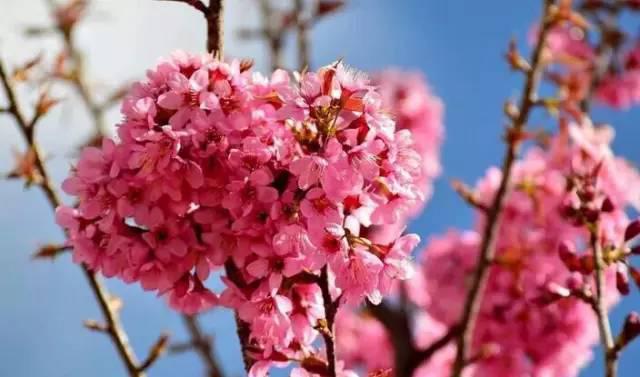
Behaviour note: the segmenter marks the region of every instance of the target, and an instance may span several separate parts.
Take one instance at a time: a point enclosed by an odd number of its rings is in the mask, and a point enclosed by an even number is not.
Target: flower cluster
[[[578,194],[584,198],[584,192],[576,182],[583,171],[597,178],[600,195],[592,197],[598,204],[588,208],[606,209],[597,211],[602,239],[610,240],[610,245],[625,245],[624,255],[632,255],[628,242],[640,232],[637,221],[629,223],[624,209],[638,206],[637,186],[640,176],[626,161],[613,155],[610,149],[612,133],[608,127],[597,128],[585,121],[584,124],[561,124],[560,130],[547,145],[532,148],[514,167],[511,192],[503,209],[497,243],[497,255],[491,268],[474,335],[472,357],[483,356],[467,372],[469,376],[496,376],[519,375],[563,377],[574,376],[590,357],[590,350],[598,341],[596,317],[585,295],[595,291],[592,276],[570,268],[558,252],[559,245],[589,245],[590,233],[568,215],[586,206],[569,206]],[[429,324],[431,330],[414,329],[415,342],[422,337],[434,340],[454,324],[460,316],[466,294],[466,282],[475,269],[480,245],[480,235],[477,230],[452,232],[432,238],[422,254],[421,272],[408,283],[408,296],[419,309],[417,315]],[[364,319],[356,333],[348,319],[339,326],[345,338],[338,340],[349,366],[359,365],[370,371],[391,366],[389,358],[368,358],[369,352],[359,341],[370,342],[374,337],[392,353],[388,337],[379,335],[375,325]],[[414,375],[443,376],[449,375],[453,356],[451,346],[441,350],[427,363],[419,368]],[[473,192],[481,204],[489,205],[502,177],[498,168],[491,168]],[[617,299],[615,260],[610,260],[607,271],[607,305],[613,305]],[[592,255],[586,254],[575,257],[583,261],[593,261]],[[482,229],[484,216],[480,216],[475,229]]]
[[[70,177],[62,184],[65,191],[79,199],[77,208],[59,207],[56,219],[68,232],[74,260],[106,275],[141,284],[143,288],[167,296],[171,307],[192,314],[219,304],[235,309],[251,329],[251,345],[257,360],[256,371],[273,362],[310,357],[318,321],[325,316],[318,272],[326,268],[330,293],[341,302],[359,303],[365,296],[375,304],[396,280],[408,278],[413,273],[407,258],[420,239],[408,234],[379,244],[360,234],[360,228],[391,225],[406,217],[407,211],[423,202],[421,159],[409,130],[396,130],[394,120],[383,111],[382,98],[364,76],[336,63],[313,72],[291,75],[279,69],[269,79],[252,72],[245,62],[222,63],[210,57],[177,53],[148,72],[146,81],[135,84],[121,106],[124,119],[118,126],[118,140],[105,139],[101,148],[85,148]],[[224,267],[226,288],[219,296],[205,285],[213,270]]]

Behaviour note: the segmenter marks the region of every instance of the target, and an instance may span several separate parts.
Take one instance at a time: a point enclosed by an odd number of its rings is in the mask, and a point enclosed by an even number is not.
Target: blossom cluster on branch
[[[56,219],[68,232],[74,260],[108,276],[115,276],[127,282],[139,282],[143,288],[167,296],[172,308],[192,314],[220,304],[237,310],[241,319],[250,325],[253,357],[266,363],[311,357],[315,337],[322,331],[326,308],[340,303],[379,302],[395,281],[409,278],[413,270],[408,257],[420,239],[415,235],[397,235],[385,243],[375,242],[359,234],[364,227],[395,225],[424,200],[425,173],[409,130],[396,130],[395,121],[383,110],[382,99],[365,76],[338,62],[314,72],[296,74],[293,83],[286,71],[277,70],[269,79],[252,72],[246,61],[223,63],[210,57],[176,53],[148,73],[146,81],[135,84],[121,106],[124,119],[118,128],[118,140],[104,139],[102,146],[85,148],[63,189],[78,199],[78,207],[59,207]],[[220,295],[206,287],[211,272],[224,266],[228,275],[222,278],[227,287]],[[332,303],[323,303],[319,271],[327,268]]]

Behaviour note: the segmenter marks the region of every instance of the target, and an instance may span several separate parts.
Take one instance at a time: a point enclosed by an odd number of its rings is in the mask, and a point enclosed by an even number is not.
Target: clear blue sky
[[[498,162],[503,149],[499,141],[503,120],[501,109],[504,99],[517,94],[521,85],[518,76],[509,72],[501,57],[511,35],[522,41],[539,12],[539,1],[494,0],[490,1],[455,0],[353,0],[346,11],[318,25],[314,31],[313,56],[315,66],[343,57],[352,66],[365,70],[374,70],[389,66],[417,69],[426,73],[433,88],[446,104],[446,138],[442,159],[445,174],[437,183],[435,194],[424,215],[413,225],[413,229],[424,237],[454,227],[465,227],[471,223],[471,213],[448,187],[449,178],[459,178],[471,183],[484,174],[487,167]],[[25,377],[70,377],[81,376],[112,377],[124,375],[110,343],[104,336],[86,331],[80,324],[83,319],[100,317],[78,267],[63,258],[53,263],[33,263],[26,257],[38,242],[60,239],[60,232],[52,223],[52,216],[40,194],[34,191],[24,193],[18,183],[0,183],[0,267],[0,376]],[[108,285],[125,300],[123,319],[139,355],[145,352],[161,329],[171,330],[175,339],[182,339],[184,334],[178,315],[167,311],[163,302],[135,287],[127,287],[111,280]],[[241,375],[241,363],[230,314],[222,311],[204,316],[206,328],[215,333],[218,352],[229,375]],[[640,138],[640,110],[616,114],[596,108],[596,119],[611,121],[618,131],[615,146],[618,152],[637,164],[640,160],[636,144]],[[151,376],[200,376],[200,365],[193,354],[164,358],[151,371]],[[640,347],[637,343],[623,355],[620,377],[637,377],[635,361],[640,355]],[[615,309],[613,315],[616,328],[628,310],[640,308],[636,293]],[[584,377],[602,376],[602,364],[598,356],[593,364],[580,375]],[[197,15],[179,12],[175,17],[184,17],[195,23],[201,21]],[[0,118],[0,127],[10,127],[6,118]],[[166,52],[184,46],[168,45]],[[56,169],[64,170],[66,164],[56,164]],[[165,25],[162,30],[170,30],[171,25]]]

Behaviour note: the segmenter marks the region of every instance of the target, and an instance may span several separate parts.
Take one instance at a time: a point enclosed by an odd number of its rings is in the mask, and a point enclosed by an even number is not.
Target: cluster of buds
[[[600,234],[598,230],[600,225],[599,221],[605,216],[616,211],[616,207],[612,200],[598,188],[598,174],[603,165],[599,164],[588,174],[571,174],[567,180],[567,190],[568,194],[561,208],[561,215],[576,227],[584,227],[590,232],[594,232],[597,242],[601,244],[604,262],[606,266],[615,266],[617,290],[624,295],[629,294],[629,274],[640,287],[640,271],[633,267],[630,262],[630,256],[640,253],[640,246],[633,246],[633,241],[640,233],[640,220],[629,221],[624,230],[621,243],[616,241],[612,233],[617,233],[619,238],[621,232],[609,232],[609,234]],[[592,245],[584,252],[579,252],[571,242],[561,242],[558,251],[560,258],[568,270],[588,277],[594,273],[595,267]],[[585,299],[591,296],[589,286],[578,284],[575,277],[568,284],[573,295]],[[621,228],[620,221],[626,221],[625,218],[615,222],[612,226],[616,228]],[[605,219],[604,224],[611,223]],[[559,292],[558,296],[564,295]]]

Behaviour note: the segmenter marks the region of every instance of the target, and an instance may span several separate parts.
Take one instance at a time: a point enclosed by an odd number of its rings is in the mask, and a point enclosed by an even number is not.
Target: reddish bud
[[[328,366],[325,361],[314,356],[310,356],[302,360],[301,365],[302,368],[311,373],[322,375],[328,375]]]
[[[590,208],[584,208],[583,210],[583,214],[588,223],[593,223],[597,221],[600,215],[600,211],[598,209]]]
[[[603,202],[601,206],[601,211],[607,213],[613,212],[615,210],[615,206],[609,197],[606,197]]]
[[[622,343],[625,345],[634,340],[640,333],[640,315],[636,312],[632,312],[626,317],[621,336],[623,340]]]
[[[619,265],[619,266],[616,272],[616,286],[619,292],[623,295],[628,295],[630,291],[629,284],[629,279],[628,274],[624,265]]]
[[[580,270],[583,274],[587,275],[592,273],[594,270],[595,265],[594,263],[593,256],[591,255],[585,255],[581,257],[580,258]]]
[[[639,290],[640,288],[640,271],[637,269],[633,267],[629,267],[629,271],[631,276],[635,283],[638,288]]]
[[[634,238],[639,234],[640,234],[640,219],[637,219],[628,224],[628,225],[625,231],[625,235],[624,238],[625,242],[626,242]]]
[[[579,191],[578,195],[583,202],[590,202],[594,200],[596,195],[595,189],[592,187],[585,187],[584,189]]]
[[[316,15],[320,16],[324,16],[331,13],[335,12],[341,8],[345,5],[345,1],[339,0],[322,0],[317,3]]]

